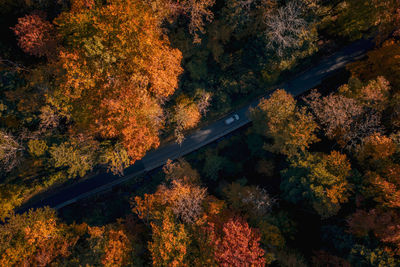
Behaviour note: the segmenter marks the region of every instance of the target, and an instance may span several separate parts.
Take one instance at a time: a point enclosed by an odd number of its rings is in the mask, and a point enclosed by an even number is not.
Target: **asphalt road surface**
[[[102,173],[61,189],[51,195],[38,200],[33,204],[29,204],[21,208],[19,212],[25,211],[29,208],[36,208],[45,206],[49,206],[55,209],[59,209],[84,198],[109,189],[131,178],[161,166],[165,164],[168,159],[176,159],[196,150],[234,131],[250,122],[248,115],[249,108],[258,105],[259,98],[248,105],[228,115],[224,118],[196,131],[185,139],[181,145],[174,143],[167,144],[153,151],[148,152],[144,158],[125,170],[125,175],[121,177],[112,175],[111,173]],[[371,41],[361,40],[343,48],[329,57],[321,59],[321,61],[313,67],[280,86],[282,88],[296,96],[320,84],[323,79],[331,75],[344,67],[348,63],[361,58],[368,50],[372,49],[373,45]],[[229,124],[224,123],[226,119],[233,116],[233,114],[237,114],[240,118]],[[272,91],[271,91],[262,97],[268,97]]]

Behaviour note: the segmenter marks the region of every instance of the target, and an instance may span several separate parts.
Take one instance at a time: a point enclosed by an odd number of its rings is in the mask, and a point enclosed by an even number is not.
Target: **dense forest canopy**
[[[10,0],[0,0],[0,220],[0,266],[393,266],[400,266],[400,0],[394,0]],[[167,142],[182,143],[188,134],[259,98],[268,92],[272,93],[248,112],[252,124],[179,160],[169,162],[161,169],[147,173],[144,183],[123,185],[102,198],[86,199],[57,212],[47,207],[20,212],[21,207],[89,176],[106,171],[122,176],[125,169]],[[321,59],[360,39],[370,40],[375,46],[363,56],[299,97],[278,87]],[[114,208],[110,200],[115,198],[122,208],[109,212]]]

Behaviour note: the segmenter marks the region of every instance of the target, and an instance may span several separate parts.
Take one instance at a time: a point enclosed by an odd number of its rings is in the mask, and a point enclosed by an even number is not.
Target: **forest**
[[[0,266],[266,266],[301,267],[400,266],[400,0],[0,0],[0,178]],[[122,177],[126,168],[139,161],[149,152],[171,142],[182,143],[189,134],[218,120],[270,92],[247,112],[252,123],[216,141],[176,160],[170,160],[163,166],[96,196],[92,196],[58,210],[46,206],[22,211],[23,207],[43,194],[49,194],[100,173],[108,172]],[[348,64],[316,87],[296,96],[278,87],[342,48],[360,40],[368,40],[374,46],[361,58]]]

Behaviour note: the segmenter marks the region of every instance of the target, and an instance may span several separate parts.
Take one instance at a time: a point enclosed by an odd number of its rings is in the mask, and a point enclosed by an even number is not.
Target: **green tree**
[[[206,153],[208,154],[205,160],[203,171],[206,177],[211,180],[216,181],[219,177],[220,173],[224,168],[227,165],[228,161],[226,158],[216,155],[211,152],[212,153]]]
[[[283,181],[281,187],[284,193],[284,197],[288,200],[294,203],[299,203],[304,202],[310,205],[323,217],[328,217],[336,214],[340,208],[340,204],[347,202],[351,191],[351,186],[347,179],[350,174],[351,169],[349,161],[346,156],[336,151],[332,151],[330,155],[316,153],[312,154],[308,153],[304,156],[292,162],[291,167],[282,172]]]

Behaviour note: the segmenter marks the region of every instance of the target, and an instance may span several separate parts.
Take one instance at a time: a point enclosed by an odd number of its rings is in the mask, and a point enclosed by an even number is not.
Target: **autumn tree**
[[[277,90],[269,97],[271,98],[261,100],[257,107],[251,111],[251,116],[255,130],[259,133],[267,137],[272,139],[272,144],[266,144],[265,148],[271,152],[280,153],[290,157],[297,155],[301,152],[305,152],[309,145],[319,140],[314,133],[317,128],[317,125],[314,121],[312,116],[303,108],[296,107],[296,102],[294,98],[283,90]]]
[[[175,124],[175,136],[178,143],[181,144],[184,139],[183,131],[193,128],[198,124],[201,118],[201,114],[199,108],[194,101],[185,96],[181,95],[178,99],[176,104],[173,109],[172,120]]]
[[[310,107],[313,113],[323,128],[325,134],[329,139],[334,139],[343,147],[347,149],[354,149],[357,145],[361,143],[362,139],[376,132],[381,132],[382,128],[380,124],[381,115],[379,112],[372,109],[366,109],[357,100],[337,94],[331,94],[323,98],[317,91],[312,91],[305,99],[306,102]]]
[[[45,141],[43,140],[36,139],[32,139],[28,141],[28,143],[29,153],[34,156],[39,157],[43,155],[47,150],[48,147]]]
[[[259,246],[260,234],[254,229],[250,228],[248,224],[243,219],[237,218],[231,218],[225,223],[223,225],[221,230],[216,229],[215,225],[211,223],[210,228],[213,238],[215,258],[219,266],[265,266],[264,250]]]
[[[332,30],[339,35],[347,37],[352,40],[360,39],[364,34],[369,32],[374,28],[379,30],[379,40],[383,39],[392,33],[396,29],[398,8],[400,3],[398,0],[373,0],[369,1],[357,0],[349,0],[344,4],[336,6],[336,23],[332,24],[336,27]]]
[[[152,261],[154,266],[181,266],[185,265],[185,261],[188,253],[187,248],[190,242],[189,236],[185,229],[184,225],[176,222],[171,212],[167,210],[163,214],[162,220],[160,223],[154,222],[151,223],[152,231],[152,240],[149,244],[149,249],[152,256]]]
[[[309,29],[309,22],[306,21],[304,15],[305,11],[304,9],[305,5],[302,1],[294,0],[289,2],[284,6],[278,8],[276,12],[272,12],[267,16],[265,22],[267,26],[266,35],[267,43],[268,47],[276,51],[279,57],[287,56],[287,51],[291,49],[299,49],[304,41],[310,33]]]
[[[83,140],[75,139],[71,139],[70,141],[64,142],[59,145],[54,145],[50,148],[49,152],[51,157],[51,161],[54,167],[59,168],[67,168],[67,171],[70,177],[74,177],[78,175],[82,178],[87,172],[91,171],[97,162],[96,156],[96,151],[98,148],[98,143],[94,140],[84,138]]]
[[[0,265],[5,266],[45,266],[50,264],[59,257],[66,257],[70,255],[70,251],[77,241],[79,237],[73,234],[66,225],[59,222],[54,211],[48,208],[35,210],[31,210],[21,215],[13,215],[7,220],[5,224],[0,225]]]
[[[17,36],[19,45],[24,52],[28,54],[40,57],[44,56],[48,57],[54,55],[57,44],[55,36],[54,27],[51,23],[45,20],[44,16],[38,13],[39,14],[35,14],[27,15],[18,19],[18,24],[13,28],[14,32]]]
[[[387,81],[385,77],[379,76],[375,79],[371,80],[364,84],[356,78],[350,78],[349,83],[341,86],[338,90],[340,94],[346,97],[351,98],[355,100],[363,106],[369,108],[379,111],[385,110],[389,104],[389,100],[391,88],[389,81]]]
[[[163,185],[159,186],[155,194],[151,195],[146,194],[143,199],[139,197],[135,197],[135,206],[134,210],[141,218],[159,219],[162,212],[167,208],[172,211],[176,218],[186,223],[195,223],[199,219],[203,212],[203,202],[206,197],[206,189],[194,184],[191,184],[183,181],[173,180],[169,186]]]
[[[364,175],[366,183],[366,189],[364,192],[366,196],[371,197],[377,202],[383,206],[394,208],[400,207],[400,182],[398,178],[400,175],[400,165],[395,160],[398,149],[398,145],[394,143],[391,138],[378,134],[374,134],[364,139],[363,145],[358,148],[357,157],[360,163],[364,168]]]
[[[390,83],[393,87],[394,92],[398,92],[400,89],[400,80],[399,76],[400,70],[400,60],[398,56],[400,52],[400,42],[392,40],[388,40],[379,47],[367,53],[367,58],[350,64],[347,67],[351,72],[354,77],[357,77],[363,81],[367,81],[375,79],[379,76],[385,77]]]
[[[169,188],[163,186],[159,187],[159,191],[163,194],[165,200],[175,216],[185,223],[194,223],[201,215],[203,211],[203,206],[202,204],[206,196],[206,189],[199,186],[190,184],[175,180],[173,180]]]
[[[177,180],[183,182],[194,184],[199,184],[200,182],[200,177],[198,172],[190,166],[190,165],[186,160],[182,159],[179,159],[175,162],[171,161],[173,160],[168,160],[166,164],[163,167],[163,172],[164,172],[166,176],[166,180],[169,181]]]
[[[178,84],[178,77],[183,70],[180,66],[181,54],[177,49],[170,48],[168,38],[162,31],[154,13],[146,4],[138,0],[119,0],[109,2],[104,5],[97,3],[89,9],[85,8],[62,13],[54,21],[63,42],[64,48],[60,53],[58,65],[60,68],[57,80],[59,85],[56,91],[50,96],[53,104],[59,109],[64,110],[70,114],[75,124],[75,132],[87,131],[105,138],[117,138],[127,151],[132,163],[143,157],[147,150],[158,146],[159,142],[158,134],[163,125],[163,112],[161,106],[164,100],[174,92]]]
[[[21,145],[13,135],[3,130],[0,130],[0,168],[8,172],[12,170],[13,168],[17,166],[19,162],[21,157],[20,152],[23,151],[23,147]]]
[[[122,228],[118,223],[113,225],[108,225],[100,227],[95,226],[87,228],[88,237],[84,240],[82,240],[80,246],[88,246],[81,251],[82,255],[78,255],[76,260],[83,264],[101,264],[104,266],[124,266],[130,262],[132,253],[132,247],[131,242]]]
[[[51,106],[47,105],[41,107],[40,111],[39,120],[40,118],[39,131],[42,133],[48,130],[56,129],[59,125],[61,117]]]
[[[125,149],[121,144],[114,144],[116,145],[112,145],[105,149],[105,151],[102,156],[103,157],[102,162],[108,165],[108,170],[112,172],[114,175],[118,175],[122,176],[124,173],[124,169],[128,167],[130,162],[128,153]]]
[[[374,234],[374,236],[383,242],[389,245],[392,245],[396,253],[400,252],[400,215],[395,209],[389,210],[385,210],[373,209],[369,211],[358,210],[350,216],[347,220],[350,232],[359,237],[363,237],[367,236],[370,232]],[[389,246],[387,249],[390,250]]]
[[[225,26],[217,27],[221,30],[214,33],[216,34],[220,34],[220,42],[224,43],[229,40],[231,33],[238,39],[244,38],[260,32],[264,32],[266,27],[265,22],[267,17],[277,12],[278,3],[276,1],[264,0],[232,0],[225,2],[225,6],[222,10],[222,20],[219,22]]]
[[[285,198],[292,202],[297,203],[305,202],[312,206],[317,213],[323,217],[328,217],[336,214],[340,208],[340,205],[347,202],[351,191],[351,186],[348,181],[351,169],[349,161],[345,155],[333,150],[329,155],[323,154],[311,154],[307,153],[304,157],[298,159],[292,162],[291,167],[282,172],[283,181],[281,185]]]
[[[257,186],[242,186],[237,183],[233,183],[225,187],[223,190],[231,209],[232,209],[243,214],[247,214],[251,216],[251,218],[261,218],[269,213],[275,201],[273,198],[271,198],[265,190]]]
[[[400,264],[399,260],[395,257],[394,253],[391,252],[379,247],[371,248],[360,244],[356,244],[351,250],[348,258],[350,263],[354,265],[366,266],[370,265],[371,266],[382,266],[395,267]]]

